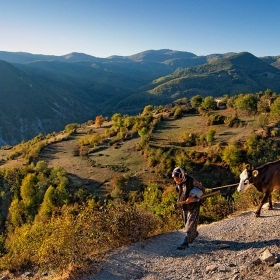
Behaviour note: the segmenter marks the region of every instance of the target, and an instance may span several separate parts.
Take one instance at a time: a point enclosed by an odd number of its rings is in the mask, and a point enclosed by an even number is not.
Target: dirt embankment
[[[172,279],[199,279],[203,280],[208,279],[214,279],[218,280],[227,279],[235,280],[240,279],[271,279],[275,280],[280,278],[280,203],[274,203],[274,210],[263,209],[262,214],[260,218],[255,218],[253,211],[245,212],[227,219],[207,225],[203,225],[199,226],[199,235],[193,244],[192,243],[188,249],[181,251],[176,250],[177,245],[181,243],[185,235],[182,231],[168,233],[128,246],[122,248],[113,252],[106,262],[97,268],[97,273],[84,278],[82,280],[118,280],[122,279],[126,280],[137,279],[147,280]],[[269,265],[260,260],[261,255],[267,248],[277,261],[274,265]]]

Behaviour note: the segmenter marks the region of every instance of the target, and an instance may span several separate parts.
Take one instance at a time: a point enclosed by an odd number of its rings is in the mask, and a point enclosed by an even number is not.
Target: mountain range
[[[214,54],[203,56],[198,56],[193,53],[163,49],[146,51],[130,56],[111,56],[107,58],[100,58],[81,53],[73,53],[62,56],[41,55],[19,52],[15,53],[0,51],[0,119],[0,145],[13,144],[28,140],[41,133],[45,134],[64,129],[65,125],[73,122],[82,123],[101,115],[110,117],[115,113],[135,115],[142,111],[145,105],[164,105],[170,103],[179,98],[185,97],[190,98],[195,95],[219,97],[225,94],[232,95],[243,93],[253,93],[264,91],[268,88],[278,93],[280,89],[280,56],[257,57],[248,52],[236,53]]]

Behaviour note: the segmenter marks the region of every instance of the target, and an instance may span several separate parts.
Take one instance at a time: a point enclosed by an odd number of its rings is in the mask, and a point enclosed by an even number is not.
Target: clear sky
[[[127,56],[148,50],[168,49],[191,52],[197,55],[205,55],[219,53],[248,51],[256,56],[273,56],[280,55],[280,0],[0,0],[0,51],[16,52],[21,51],[35,54],[56,55],[63,55],[73,52],[84,53],[98,57],[107,57],[113,55]]]

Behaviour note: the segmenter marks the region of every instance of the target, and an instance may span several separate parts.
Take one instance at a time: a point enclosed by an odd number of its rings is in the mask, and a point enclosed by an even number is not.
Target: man
[[[195,179],[184,172],[182,168],[178,167],[173,170],[172,175],[173,178],[176,183],[176,190],[178,194],[178,202],[183,201],[187,203],[180,205],[183,221],[185,226],[185,230],[187,235],[184,240],[184,242],[176,249],[181,250],[188,248],[189,244],[193,242],[198,235],[197,227],[198,225],[200,205],[201,205],[200,198],[205,192],[204,186]]]

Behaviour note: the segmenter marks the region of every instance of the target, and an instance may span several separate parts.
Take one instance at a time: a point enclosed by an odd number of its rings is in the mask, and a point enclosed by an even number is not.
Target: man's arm
[[[192,202],[198,197],[194,196],[189,196],[187,200],[178,202],[174,205],[175,209],[177,209],[179,205],[186,204],[188,204]],[[216,191],[215,191],[211,193],[205,194],[200,197],[200,199],[208,197],[221,192],[220,191],[220,190]]]
[[[199,189],[204,193],[205,193],[205,187],[199,182],[195,179],[194,179],[193,183],[194,187],[198,188]]]
[[[195,198],[195,196],[190,196],[186,199],[185,204],[189,204],[189,203],[193,202],[193,201]]]

